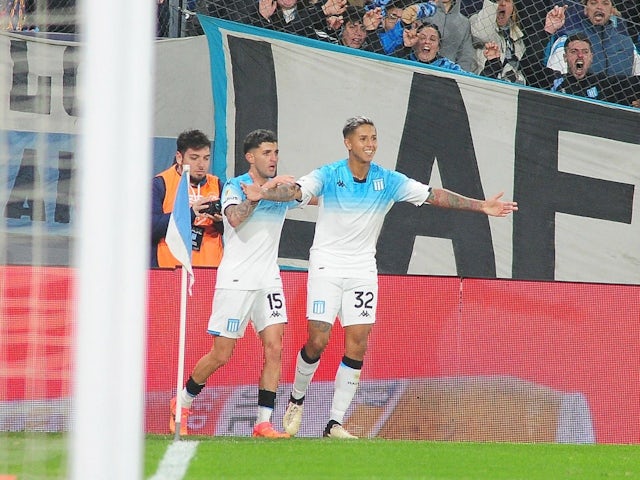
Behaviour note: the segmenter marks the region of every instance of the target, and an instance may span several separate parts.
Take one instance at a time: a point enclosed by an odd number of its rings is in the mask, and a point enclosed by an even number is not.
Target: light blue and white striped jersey
[[[385,216],[395,202],[406,201],[418,206],[423,204],[429,196],[431,187],[414,180],[399,172],[386,169],[372,162],[365,182],[355,181],[345,159],[317,169],[297,181],[302,190],[303,198],[311,195],[319,198],[319,209],[313,244],[310,251],[309,274],[347,278],[370,278],[377,275],[376,255],[376,243],[384,221]]]
[[[236,228],[232,227],[224,214],[224,250],[222,259],[217,272],[216,288],[243,290],[256,290],[281,285],[279,267],[277,263],[279,243],[286,214],[289,209],[301,206],[300,201],[278,202],[261,200],[249,218]],[[228,206],[239,204],[247,198],[241,187],[241,183],[248,184],[254,183],[251,176],[247,173],[227,181],[223,188],[221,199],[223,213]]]

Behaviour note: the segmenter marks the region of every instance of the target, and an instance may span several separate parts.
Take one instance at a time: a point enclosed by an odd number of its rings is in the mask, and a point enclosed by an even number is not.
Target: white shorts
[[[282,287],[274,287],[269,289],[255,290],[244,290],[216,289],[214,294],[212,310],[207,329],[208,334],[230,338],[242,338],[250,320],[258,333],[268,326],[287,322],[286,305]]]
[[[307,287],[307,319],[321,321],[333,324],[337,316],[343,327],[351,325],[364,324],[374,324],[376,317],[378,293],[377,277],[375,280],[370,279],[323,277],[309,277]]]

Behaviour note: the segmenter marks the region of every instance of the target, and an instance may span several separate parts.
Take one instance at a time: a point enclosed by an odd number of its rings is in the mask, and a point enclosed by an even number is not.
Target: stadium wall
[[[361,436],[437,440],[596,443],[640,443],[640,323],[640,286],[480,279],[449,277],[380,275],[379,318],[371,336],[359,392],[346,417],[350,428]],[[69,428],[74,270],[68,268],[7,266],[1,270],[0,363],[0,430],[61,431]],[[154,270],[149,273],[148,329],[145,424],[147,433],[168,433],[168,404],[176,389],[180,271]],[[191,433],[207,435],[250,435],[256,411],[257,384],[262,362],[258,337],[249,328],[245,337],[238,342],[233,359],[211,378],[195,405],[189,425]],[[283,376],[273,421],[280,424],[294,372],[296,354],[305,339],[306,272],[287,271],[283,273],[289,320],[284,341]],[[211,346],[211,337],[205,333],[217,270],[197,268],[194,292],[188,303],[185,375]],[[338,325],[309,392],[301,436],[320,436],[328,414],[334,374],[343,347]],[[36,292],[38,303],[23,300]]]

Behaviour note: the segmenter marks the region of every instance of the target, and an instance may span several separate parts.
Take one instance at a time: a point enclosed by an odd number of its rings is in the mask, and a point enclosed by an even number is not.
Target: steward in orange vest
[[[182,172],[183,163],[190,165],[190,176],[189,197],[191,208],[192,230],[192,266],[218,267],[223,253],[222,235],[223,231],[222,215],[218,213],[211,215],[199,215],[205,211],[210,201],[220,199],[222,185],[218,177],[208,173],[210,164],[210,141],[202,132],[194,130],[181,133],[177,140],[178,148],[174,165],[154,177],[152,187],[152,224],[151,267],[162,267],[173,268],[180,265],[179,261],[172,255],[165,241],[168,224]]]

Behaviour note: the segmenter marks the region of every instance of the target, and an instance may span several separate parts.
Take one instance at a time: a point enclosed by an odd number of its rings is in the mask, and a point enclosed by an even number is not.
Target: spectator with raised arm
[[[380,25],[382,20],[382,13],[379,7],[367,11],[361,8],[349,5],[340,16],[330,16],[327,20],[329,24],[329,32],[319,38],[323,40],[332,43],[346,46],[352,48],[375,52],[380,52],[382,49],[376,31]]]
[[[306,3],[300,0],[258,0],[256,13],[253,17],[252,24],[260,27],[303,36],[311,38],[317,38],[317,31],[325,28],[326,18],[335,15],[340,15],[345,9],[347,5],[347,0],[328,0],[316,3]]]
[[[406,28],[404,31],[404,48],[398,52],[401,57],[426,64],[436,67],[459,72],[464,71],[461,66],[440,54],[441,36],[439,29],[437,25],[427,22],[419,24],[416,28]]]
[[[593,64],[594,55],[590,39],[583,31],[569,35],[565,42],[564,57],[567,73],[560,72],[544,65],[544,47],[547,43],[550,36],[564,23],[566,7],[557,6],[547,13],[544,30],[533,36],[530,52],[522,62],[523,69],[532,86],[563,93],[630,106],[640,97],[640,76],[620,76],[608,75],[603,72],[593,72],[591,68]],[[500,62],[495,57],[492,62]]]
[[[591,68],[594,73],[602,72],[608,75],[640,75],[640,55],[631,37],[624,33],[620,32],[614,19],[617,12],[611,0],[581,0],[584,6],[582,19],[563,35],[554,41],[551,47],[547,66],[563,73],[567,72],[564,56],[565,44],[569,35],[576,33],[584,33],[590,41],[593,54],[593,64]],[[564,20],[548,33],[555,34],[565,25],[566,14]]]
[[[516,0],[499,0],[495,2],[491,0],[484,0],[483,9],[469,18],[476,51],[477,73],[488,77],[506,80],[513,83],[526,84],[526,79],[520,68],[520,60],[525,54],[525,35],[519,24],[516,4]],[[487,55],[500,59],[500,63],[491,61],[490,68],[485,68],[488,59]]]
[[[398,50],[403,48],[404,40],[404,29],[418,26],[419,23],[434,15],[436,11],[435,3],[431,2],[417,3],[401,8],[402,2],[395,2],[387,5],[382,11],[383,15],[382,26],[383,28],[378,31],[379,42],[382,48],[380,53],[392,55]]]

